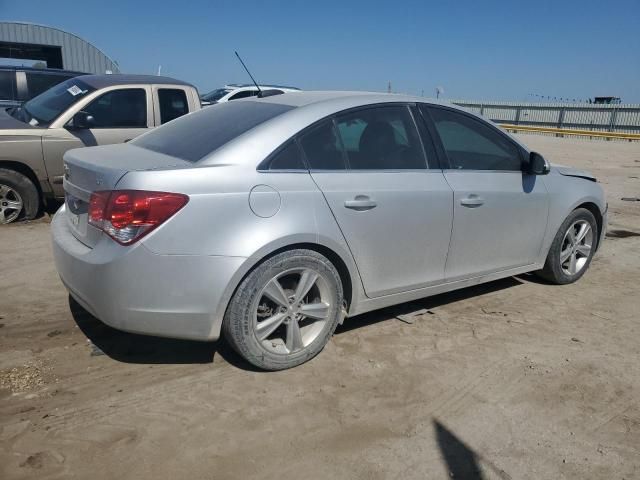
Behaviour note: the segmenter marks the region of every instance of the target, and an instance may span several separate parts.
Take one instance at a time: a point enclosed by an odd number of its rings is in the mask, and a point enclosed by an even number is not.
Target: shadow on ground
[[[522,285],[525,282],[515,277],[510,277],[437,295],[389,307],[349,318],[340,326],[336,330],[336,334],[340,334],[388,320],[393,320],[402,315],[409,315],[413,312],[431,309],[459,301]]]
[[[94,317],[70,296],[69,303],[72,316],[80,329],[94,345],[94,354],[105,354],[115,360],[127,363],[150,364],[184,364],[213,363],[217,354],[232,365],[245,370],[256,371],[255,367],[245,361],[222,340],[215,342],[203,342],[172,339],[129,333],[114,329]],[[350,318],[336,330],[336,334],[341,334],[387,320],[395,319],[399,315],[405,315],[424,309],[430,309],[458,301],[521,285],[523,281],[512,277],[391,307]]]
[[[213,363],[217,354],[229,363],[239,368],[252,371],[256,370],[253,366],[246,362],[223,341],[213,342],[203,342],[156,337],[125,332],[113,328],[103,323],[92,315],[69,295],[69,304],[72,315],[79,328],[94,345],[93,355],[104,354],[115,360],[126,363],[149,364],[186,364]]]
[[[505,471],[499,468],[487,459],[483,458],[439,421],[434,418],[433,423],[437,443],[443,459],[446,465],[448,472],[450,478],[469,480],[482,480],[485,478],[482,473],[480,462],[482,461],[486,468],[492,472],[494,476],[503,480],[510,480],[511,478]]]

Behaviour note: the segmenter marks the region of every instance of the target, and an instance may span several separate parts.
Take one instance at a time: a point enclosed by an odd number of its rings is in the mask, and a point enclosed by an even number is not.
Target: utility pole
[[[388,82],[387,93],[391,93],[392,90],[391,81]]]

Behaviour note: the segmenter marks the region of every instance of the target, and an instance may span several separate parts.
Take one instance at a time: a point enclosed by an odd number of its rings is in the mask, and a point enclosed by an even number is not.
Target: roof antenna
[[[263,93],[256,81],[246,66],[242,59],[239,55],[237,51],[234,51],[235,54],[244,68],[245,70],[248,74],[256,87],[258,91],[258,97],[262,97]]]

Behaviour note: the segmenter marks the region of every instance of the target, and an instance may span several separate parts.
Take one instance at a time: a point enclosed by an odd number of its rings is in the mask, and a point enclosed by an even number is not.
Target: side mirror
[[[89,129],[95,126],[95,120],[93,116],[84,111],[80,111],[74,115],[71,122],[69,126],[74,129]]]
[[[536,152],[531,152],[529,158],[529,173],[535,175],[547,175],[550,171],[550,167],[549,163],[545,160],[543,156]]]

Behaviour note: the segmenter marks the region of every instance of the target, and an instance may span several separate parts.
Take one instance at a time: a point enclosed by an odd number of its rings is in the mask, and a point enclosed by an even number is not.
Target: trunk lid
[[[70,150],[64,156],[64,179],[65,203],[67,211],[67,222],[74,236],[85,245],[92,247],[96,244],[103,232],[88,223],[88,211],[91,194],[96,191],[114,190],[119,181],[130,171],[156,170],[190,167],[194,165],[186,161],[131,145],[119,144]]]

